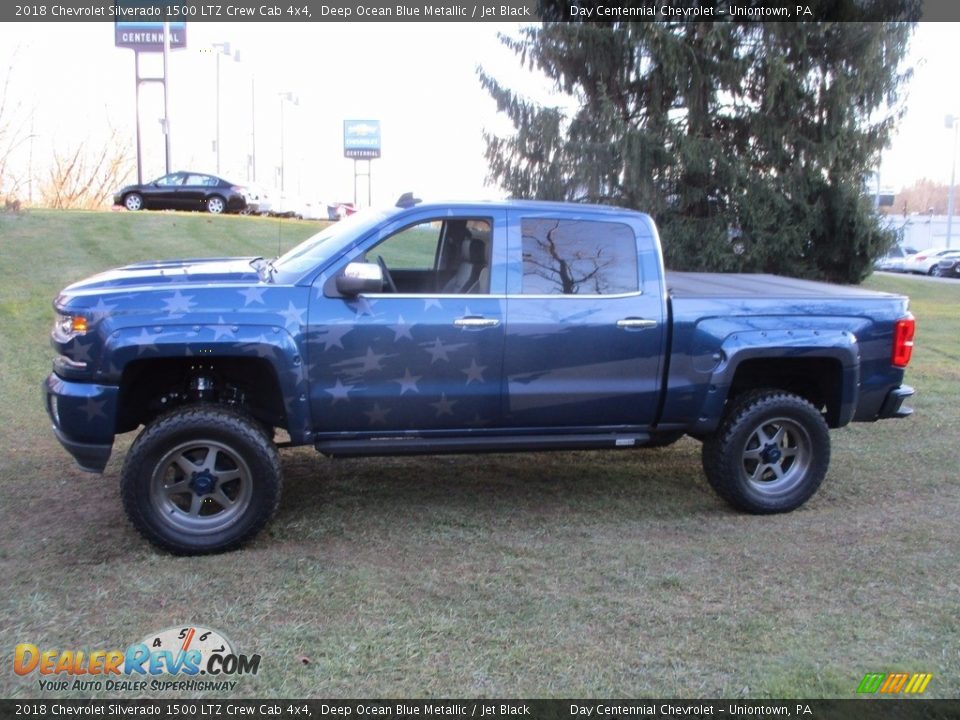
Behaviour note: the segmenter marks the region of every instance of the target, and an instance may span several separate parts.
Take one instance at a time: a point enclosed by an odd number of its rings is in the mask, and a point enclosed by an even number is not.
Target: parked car
[[[917,252],[914,248],[897,245],[892,248],[882,257],[875,261],[873,269],[891,272],[905,272],[905,261]]]
[[[295,196],[281,192],[276,191],[272,194],[269,214],[274,217],[297,218],[302,218],[303,204],[302,200]]]
[[[278,448],[307,445],[331,457],[660,447],[688,434],[701,441],[705,477],[722,498],[741,511],[763,514],[793,511],[815,494],[830,466],[830,428],[910,415],[904,372],[912,354],[915,323],[905,297],[770,275],[664,273],[657,228],[647,214],[606,206],[520,201],[427,204],[407,193],[392,208],[367,210],[329,226],[272,262],[260,257],[141,262],[78,281],[57,295],[52,343],[58,357],[45,384],[45,405],[58,439],[84,470],[103,473],[118,435],[143,428],[127,451],[120,479],[122,501],[134,526],[161,549],[192,555],[239,547],[261,531],[279,504],[282,481]],[[878,486],[894,483],[899,469],[890,468]],[[277,426],[287,431],[283,442],[273,443]]]
[[[350,216],[357,212],[357,208],[353,203],[345,202],[336,202],[331,205],[331,220],[339,220]]]
[[[960,278],[960,253],[956,253],[945,257],[939,261],[932,274],[936,276],[955,278]]]
[[[335,206],[327,203],[321,200],[306,200],[302,203],[300,215],[305,220],[325,220],[327,221],[339,219]]]
[[[955,254],[960,254],[960,250],[956,249],[940,248],[929,248],[931,249],[922,250],[907,259],[904,264],[904,271],[910,273],[934,275],[937,266],[940,260]]]
[[[130,185],[123,188],[114,194],[114,204],[123,206],[130,211],[138,211],[144,209],[167,209],[207,211],[216,214],[228,212],[256,211],[256,204],[245,188],[218,177],[200,173],[181,171],[163,176],[147,183]]]

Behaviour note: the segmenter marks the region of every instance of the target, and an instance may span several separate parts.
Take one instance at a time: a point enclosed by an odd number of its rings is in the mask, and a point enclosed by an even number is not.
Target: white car
[[[940,260],[956,255],[960,255],[960,249],[954,248],[929,248],[931,249],[922,250],[907,258],[904,263],[904,272],[919,274],[930,275],[935,274],[935,270]]]
[[[300,199],[293,195],[278,191],[275,191],[271,196],[271,204],[270,215],[278,217],[294,218],[298,218],[302,217],[303,207],[303,203]]]
[[[334,220],[338,219],[334,208],[323,200],[306,200],[302,202],[301,213],[301,217],[305,220]]]
[[[906,260],[917,252],[913,248],[897,245],[892,248],[883,256],[875,261],[874,266],[875,269],[889,272],[904,272]]]

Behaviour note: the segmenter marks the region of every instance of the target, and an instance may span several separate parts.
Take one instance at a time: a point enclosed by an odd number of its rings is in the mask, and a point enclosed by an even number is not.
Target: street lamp
[[[239,51],[231,52],[231,46],[229,42],[222,43],[213,43],[212,46],[217,50],[216,59],[216,134],[215,142],[216,156],[216,171],[219,176],[220,172],[220,131],[221,127],[220,116],[220,55],[233,56],[236,62],[240,61]]]
[[[285,100],[296,106],[299,106],[299,98],[292,91],[287,91],[279,93],[280,101],[280,186],[281,194],[285,189],[285,167],[284,132],[284,102]]]
[[[952,162],[951,175],[948,198],[946,241],[946,247],[951,248],[952,230],[952,220],[954,209],[956,163],[958,128],[960,128],[960,117],[948,113],[945,118],[945,128],[954,130],[954,139],[952,155]]]

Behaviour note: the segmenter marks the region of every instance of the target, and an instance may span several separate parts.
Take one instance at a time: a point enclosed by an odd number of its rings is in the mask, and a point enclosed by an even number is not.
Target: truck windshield
[[[275,260],[272,264],[276,271],[290,279],[301,276],[319,266],[323,260],[335,255],[347,247],[355,240],[360,238],[371,228],[383,220],[387,213],[379,209],[367,208],[329,226],[299,244]]]

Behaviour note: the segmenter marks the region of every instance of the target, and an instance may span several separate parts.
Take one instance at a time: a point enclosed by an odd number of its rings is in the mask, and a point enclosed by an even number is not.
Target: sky
[[[392,203],[402,192],[412,191],[423,197],[477,199],[503,196],[501,189],[488,185],[483,132],[504,133],[511,128],[477,80],[478,64],[510,86],[546,103],[558,100],[548,83],[520,66],[519,59],[499,42],[498,33],[516,35],[519,24],[469,23],[189,23],[186,49],[171,51],[170,67],[172,169],[216,173],[217,64],[219,55],[220,174],[241,185],[250,182],[249,158],[255,146],[257,185],[280,187],[281,135],[286,193],[325,202],[354,200],[354,162],[343,157],[342,128],[345,119],[379,119],[382,130],[382,157],[371,162],[371,196],[374,204]],[[113,23],[4,23],[0,25],[0,83],[9,78],[5,107],[33,140],[21,146],[19,161],[42,169],[55,149],[62,153],[81,144],[93,151],[104,146],[111,127],[133,144],[135,121],[133,51],[114,47]],[[923,177],[949,182],[954,134],[943,125],[946,113],[960,114],[960,91],[955,70],[960,23],[923,23],[916,29],[907,63],[915,69],[906,102],[907,112],[881,165],[881,185],[896,190]],[[148,84],[140,90],[145,180],[164,174],[160,84]],[[160,55],[143,55],[143,75],[161,74]],[[357,199],[365,206],[368,187],[360,177]],[[214,43],[230,43],[231,57],[216,52]]]

